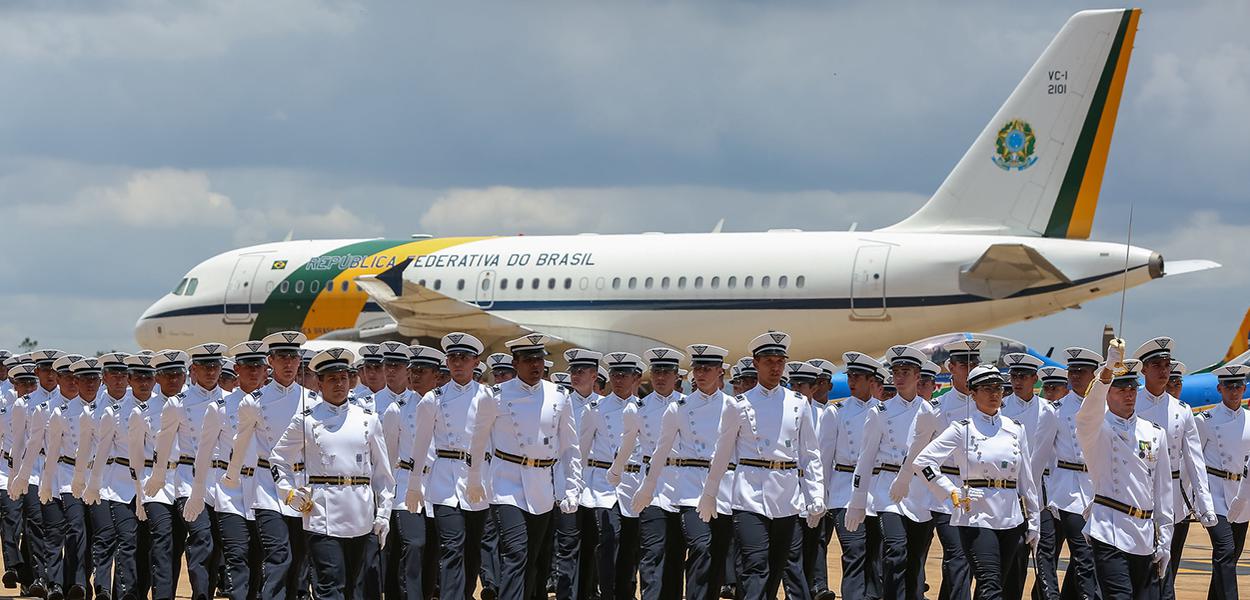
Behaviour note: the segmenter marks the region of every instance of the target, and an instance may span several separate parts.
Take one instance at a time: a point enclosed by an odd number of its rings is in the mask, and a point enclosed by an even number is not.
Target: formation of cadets
[[[851,396],[829,399],[834,366],[829,360],[789,361],[789,335],[770,331],[749,342],[750,355],[729,366],[729,351],[707,343],[633,353],[567,350],[567,373],[551,373],[545,334],[526,335],[482,362],[483,344],[468,333],[447,334],[438,348],[394,342],[314,353],[302,349],[304,334],[282,332],[231,347],[209,342],[190,349],[84,357],[47,349],[4,358],[0,378],[0,527],[5,587],[48,599],[174,598],[184,566],[193,599],[390,598],[611,599],[737,598],[846,599],[972,599],[1022,598],[1031,566],[1034,598],[1171,599],[1178,565],[1192,521],[1207,529],[1213,544],[1209,598],[1238,598],[1236,571],[1250,520],[1250,424],[1241,402],[1249,368],[1231,364],[1216,370],[1222,403],[1196,416],[1177,400],[1185,365],[1172,360],[1173,340],[1152,338],[1128,358],[1118,339],[1106,351],[1066,348],[1066,368],[1048,367],[1029,354],[1008,354],[996,365],[981,364],[979,340],[945,344],[941,366],[911,346],[893,346],[881,360],[855,351],[842,355]],[[926,581],[924,565],[935,534],[943,555],[940,581]],[[836,535],[841,574],[826,572],[826,552]],[[951,375],[951,390],[934,398],[943,366]],[[1065,543],[1071,558],[1060,582],[1057,556]],[[644,372],[651,390],[640,398]]]

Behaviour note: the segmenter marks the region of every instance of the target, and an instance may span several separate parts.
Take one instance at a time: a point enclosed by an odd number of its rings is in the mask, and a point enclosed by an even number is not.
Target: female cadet
[[[1037,483],[1029,463],[1030,451],[1023,426],[1015,420],[1001,416],[1003,380],[996,367],[982,364],[969,373],[968,383],[976,409],[970,418],[957,421],[926,446],[916,459],[915,466],[938,495],[951,498],[954,508],[950,523],[958,528],[973,569],[978,597],[988,600],[1006,597],[1002,579],[1003,571],[1023,548],[1022,539],[1033,549],[1039,538],[1039,513]],[[963,489],[958,488],[939,469],[948,456],[959,466],[963,480]]]

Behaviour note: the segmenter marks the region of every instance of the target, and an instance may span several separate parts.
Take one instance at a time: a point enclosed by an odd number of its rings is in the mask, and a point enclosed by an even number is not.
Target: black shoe
[[[719,596],[721,599],[732,600],[736,598],[736,589],[734,585],[722,585]]]
[[[836,593],[830,590],[824,590],[819,592],[815,595],[813,600],[836,600],[837,598]]]
[[[22,595],[43,598],[47,598],[47,588],[45,583],[41,580],[37,580],[31,584]]]
[[[95,600],[111,600],[111,594],[109,591],[101,589],[96,589],[94,595]]]
[[[16,588],[18,584],[18,573],[14,570],[8,570],[3,573],[2,581],[4,588],[11,589]]]
[[[486,588],[481,591],[481,596],[482,600],[497,600],[497,591],[491,588]]]
[[[49,586],[46,598],[46,600],[66,600],[62,589],[58,586],[52,585],[54,586]]]
[[[86,600],[87,592],[85,587],[80,585],[73,585],[69,590],[67,596],[67,600]]]

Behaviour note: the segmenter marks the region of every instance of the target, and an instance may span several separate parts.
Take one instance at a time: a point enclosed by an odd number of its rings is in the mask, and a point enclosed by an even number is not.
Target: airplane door
[[[859,248],[856,254],[851,283],[851,304],[852,318],[884,318],[886,314],[885,282],[886,268],[890,247],[886,245],[864,245]]]
[[[496,282],[496,276],[495,271],[490,270],[480,272],[478,279],[475,296],[475,303],[480,308],[487,309],[493,307],[494,294]]]
[[[228,323],[246,323],[253,320],[251,305],[254,299],[258,301],[262,300],[260,293],[255,291],[253,282],[259,266],[265,256],[258,254],[240,256],[234,267],[227,285],[223,305],[223,320]]]

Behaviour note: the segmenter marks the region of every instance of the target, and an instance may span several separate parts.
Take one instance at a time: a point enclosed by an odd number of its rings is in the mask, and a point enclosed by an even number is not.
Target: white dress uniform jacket
[[[157,462],[153,470],[154,476],[163,477],[167,468],[176,468],[173,478],[177,498],[189,497],[194,479],[194,465],[199,442],[201,425],[204,421],[207,409],[222,399],[222,389],[216,386],[210,390],[193,383],[172,399],[162,412],[157,442]]]
[[[10,465],[12,446],[12,413],[13,407],[18,398],[7,379],[0,388],[0,490],[7,490],[10,473]]]
[[[91,404],[94,408],[83,413],[79,418],[79,432],[80,442],[77,447],[71,450],[75,459],[75,465],[73,471],[72,489],[76,497],[81,497],[81,492],[88,480],[93,463],[96,450],[99,445],[101,430],[100,426],[109,408],[116,408],[126,397],[125,393],[119,398],[114,398],[108,393],[106,388],[102,386],[98,391],[95,399]],[[71,454],[64,450],[61,454]]]
[[[248,395],[239,387],[228,394],[211,402],[205,410],[194,460],[194,477],[190,496],[194,499],[201,499],[217,511],[238,515],[250,520],[254,519],[254,510],[251,505],[254,500],[254,489],[250,486],[226,486],[221,484],[221,480],[228,467],[232,445],[237,432],[241,404]]]
[[[915,465],[932,489],[935,496],[947,498],[966,481],[970,487],[968,509],[952,510],[951,524],[999,530],[1011,529],[1027,521],[1027,529],[1038,531],[1040,526],[1038,474],[1032,472],[1028,439],[1023,426],[1015,420],[997,415],[988,415],[977,409],[972,418],[957,421],[943,431],[916,458]],[[940,471],[940,465],[956,463],[965,476],[960,485]]]
[[[677,512],[680,507],[696,508],[707,480],[726,405],[734,403],[733,397],[718,390],[710,396],[696,389],[691,394],[667,405],[662,415],[659,436],[641,489],[648,494],[654,494],[658,488],[658,505],[668,512]],[[717,512],[726,515],[733,514],[729,500],[732,494],[732,471],[718,479]]]
[[[338,406],[322,401],[294,417],[278,441],[269,459],[279,495],[284,499],[306,476],[307,486],[311,491],[312,510],[302,516],[305,531],[338,538],[352,538],[371,533],[375,519],[389,519],[395,486],[379,420],[373,412],[348,401]],[[297,463],[306,465],[304,472],[298,476],[294,468]]]
[[[296,383],[285,387],[274,380],[242,400],[239,409],[239,428],[234,440],[227,474],[237,481],[244,467],[255,468],[254,477],[244,477],[243,486],[251,486],[254,499],[252,508],[281,512],[284,516],[297,517],[302,515],[279,499],[272,475],[265,475],[271,468],[269,457],[280,436],[294,416],[322,401],[316,395]],[[297,465],[296,470],[302,470],[303,465]]]
[[[1083,533],[1132,555],[1151,555],[1158,550],[1170,548],[1173,525],[1172,511],[1173,501],[1167,436],[1160,427],[1136,415],[1124,420],[1107,410],[1106,398],[1110,385],[1096,379],[1077,414],[1077,433],[1093,483],[1096,497],[1105,497],[1133,509],[1151,511],[1150,517],[1134,516],[1093,500],[1085,514],[1086,524]]]
[[[852,482],[856,463],[862,452],[866,426],[870,411],[880,402],[875,397],[864,401],[852,396],[830,404],[835,407],[821,424],[820,436],[822,440],[822,460],[825,465],[827,496],[826,504],[830,510],[848,508],[853,490]]]
[[[622,486],[612,486],[608,481],[608,473],[620,447],[621,435],[624,430],[623,414],[626,408],[632,405],[636,398],[622,399],[613,392],[595,401],[595,406],[583,413],[579,435],[579,447],[585,460],[583,466],[584,489],[581,495],[580,504],[590,508],[610,508],[618,504],[627,512],[633,496],[626,496]],[[641,468],[637,462],[630,469]]]
[[[932,517],[928,507],[933,503],[932,494],[921,478],[912,477],[909,482],[908,492],[901,502],[894,503],[888,491],[904,466],[910,471],[912,465],[905,465],[910,449],[919,432],[924,435],[938,431],[939,417],[935,405],[917,396],[908,401],[897,395],[883,403],[879,403],[870,411],[865,428],[862,452],[858,458],[852,480],[853,492],[848,508],[865,509],[867,515],[875,515],[886,512],[902,515],[915,522],[926,522]]]
[[[1055,417],[1058,425],[1054,444],[1055,450],[1056,465],[1046,483],[1049,505],[1059,510],[1077,514],[1082,514],[1093,500],[1093,486],[1076,430],[1076,416],[1085,400],[1075,392],[1071,390],[1066,396],[1055,403]]]
[[[770,518],[779,518],[805,514],[814,507],[823,512],[825,492],[819,445],[807,399],[797,393],[779,386],[769,389],[760,384],[726,403],[721,419],[721,432],[714,451],[714,458],[708,481],[719,483],[731,463],[737,461],[733,476],[731,509],[748,511]],[[749,465],[757,460],[788,468],[773,468]],[[703,495],[710,495],[705,487]]]
[[[976,414],[977,410],[970,396],[962,393],[952,387],[949,391],[941,396],[938,400],[938,414],[939,434],[958,421],[970,418]],[[960,465],[954,456],[948,456],[946,460],[939,468],[941,474],[945,475],[949,481],[957,487],[962,486],[962,479],[960,475]],[[935,493],[930,507],[930,511],[951,514],[952,507],[947,497]]]
[[[1172,514],[1174,522],[1180,522],[1193,513],[1196,517],[1205,514],[1213,514],[1214,508],[1208,481],[1201,443],[1194,417],[1190,409],[1165,391],[1161,396],[1154,396],[1144,386],[1138,390],[1136,410],[1138,416],[1161,427],[1167,433],[1171,479],[1174,486]]]
[[[496,395],[495,387],[470,380],[465,386],[452,381],[425,394],[411,410],[401,411],[399,407],[402,400],[389,407],[383,428],[398,431],[399,447],[410,467],[397,475],[398,489],[406,495],[411,473],[423,473],[415,478],[423,484],[427,514],[432,514],[433,505],[456,507],[471,511],[479,511],[488,508],[487,502],[471,503],[467,497],[469,466],[467,459],[470,455],[473,431],[482,404]],[[434,460],[430,464],[431,447]],[[411,511],[419,507],[407,507]]]
[[[1230,511],[1229,503],[1237,496],[1240,480],[1246,476],[1250,457],[1250,419],[1246,408],[1232,410],[1220,402],[1214,407],[1200,414],[1196,421],[1201,440],[1215,514],[1227,517],[1230,522],[1239,523],[1250,521],[1250,509],[1240,512]]]
[[[627,464],[642,465],[642,469],[637,470],[629,469],[622,474],[620,486],[622,495],[631,498],[630,502],[622,503],[620,507],[622,515],[628,517],[636,517],[631,508],[632,499],[640,489],[644,475],[643,471],[649,465],[658,443],[662,425],[663,416],[669,405],[681,401],[684,395],[675,390],[667,396],[660,396],[656,391],[626,406],[622,414],[623,431],[620,444],[621,448],[630,450]],[[667,506],[663,498],[653,497],[650,506],[657,506],[666,510],[673,510],[671,506]]]
[[[1040,498],[1043,505],[1049,505],[1044,478],[1047,470],[1055,459],[1055,445],[1058,423],[1053,404],[1035,395],[1027,401],[1013,393],[1005,398],[1000,413],[1005,417],[1013,419],[1022,424],[1029,440],[1029,445],[1033,449],[1032,472],[1036,474]]]
[[[77,454],[80,442],[85,441],[80,434],[81,421],[85,416],[88,421],[96,408],[94,402],[88,404],[78,397],[53,411],[49,420],[47,438],[47,457],[56,457],[45,462],[41,487],[50,487],[52,494],[71,493]],[[87,438],[92,434],[86,433]]]
[[[365,407],[373,410],[376,415],[383,415],[390,406],[404,397],[411,395],[409,391],[405,390],[399,393],[394,392],[388,387],[384,387],[379,391],[366,398],[357,398],[355,401]]]
[[[131,465],[129,455],[128,440],[126,427],[137,402],[132,392],[128,391],[121,401],[105,408],[96,431],[96,442],[86,488],[88,490],[98,490],[99,499],[123,503],[130,503],[136,495],[136,483],[130,474]]]
[[[484,468],[491,485],[487,490],[490,503],[514,506],[531,514],[543,514],[553,509],[557,501],[570,499],[576,504],[581,492],[581,464],[570,399],[556,384],[543,380],[531,386],[518,377],[500,385],[498,395],[489,395],[479,399],[479,420],[474,429],[471,454],[470,477],[482,477]],[[501,454],[522,459],[555,462],[550,466],[520,464],[501,458]],[[488,446],[494,449],[491,462],[484,461]]]
[[[147,402],[136,402],[129,417],[127,428],[130,474],[142,487],[152,474],[159,426],[162,420],[162,413],[173,399],[155,393]],[[166,475],[161,479],[164,483],[158,493],[151,496],[141,491],[140,503],[155,502],[173,506],[176,491],[173,473],[166,471]]]
[[[41,486],[41,476],[44,471],[47,442],[47,427],[53,411],[67,404],[70,399],[61,394],[59,388],[46,392],[40,388],[30,395],[31,400],[42,399],[30,409],[25,428],[25,439],[19,475],[29,485]]]

